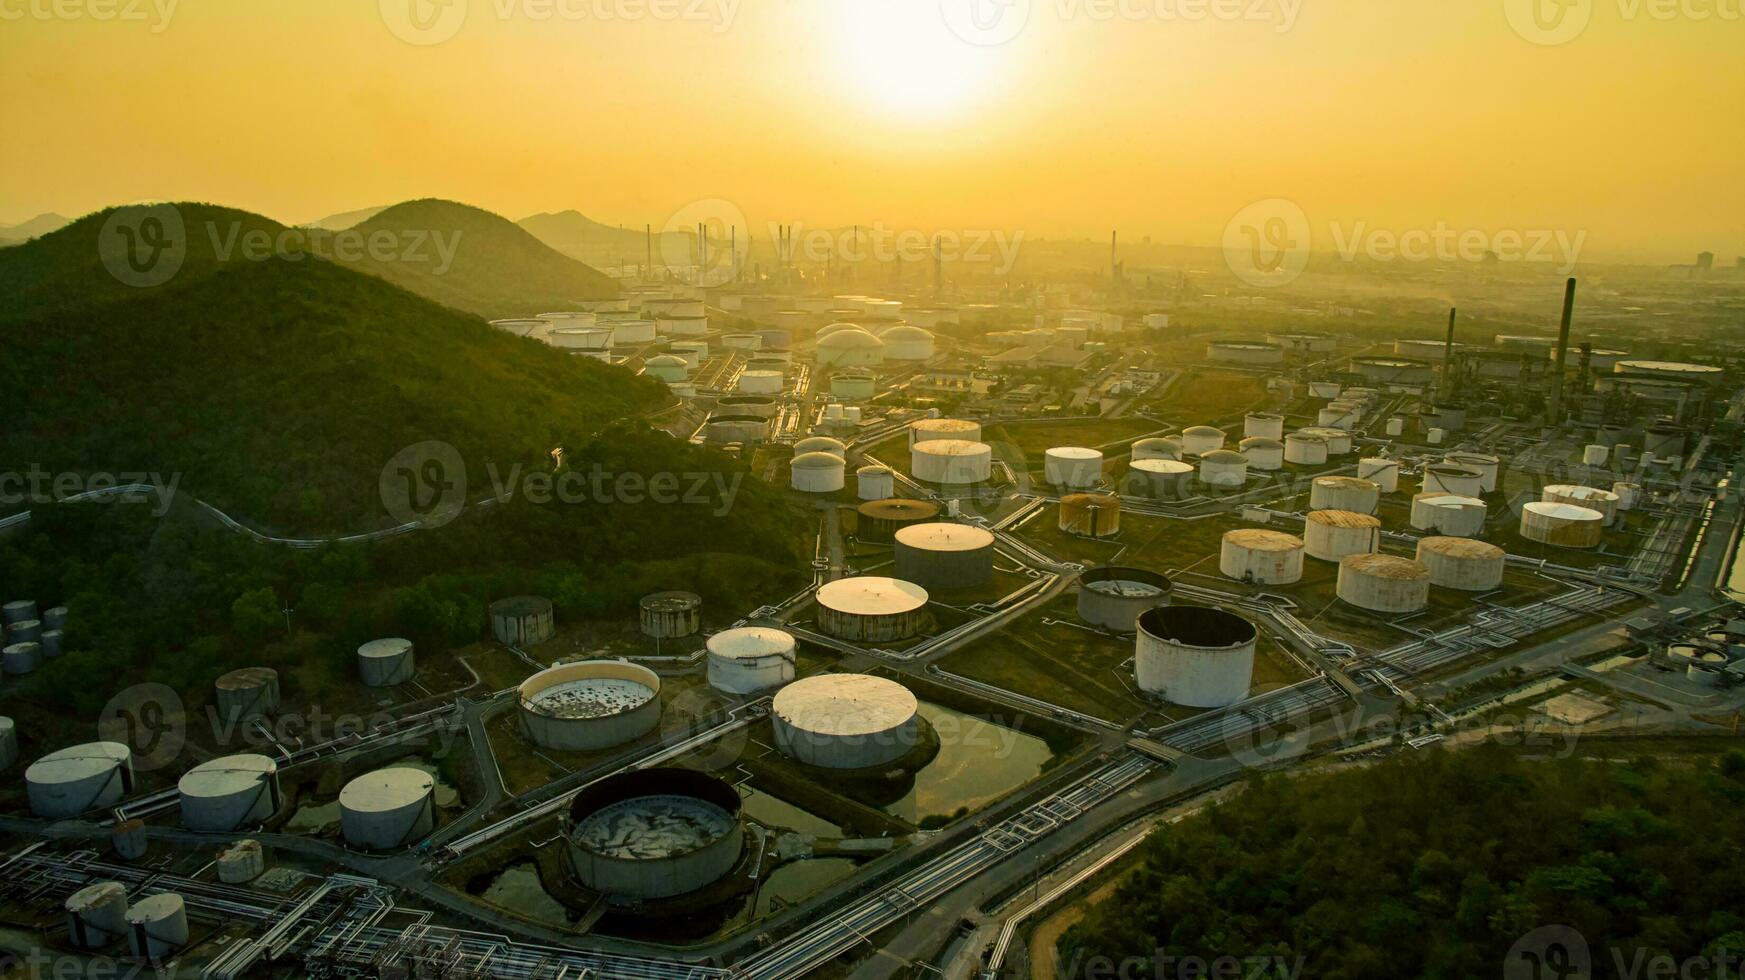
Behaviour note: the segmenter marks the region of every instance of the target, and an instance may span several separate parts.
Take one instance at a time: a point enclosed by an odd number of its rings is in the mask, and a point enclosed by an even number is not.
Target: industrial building
[[[829,769],[862,769],[889,764],[908,754],[918,743],[921,723],[917,698],[905,687],[895,681],[864,674],[824,674],[789,683],[776,694],[772,707],[772,718],[777,745],[784,754],[806,764]]]

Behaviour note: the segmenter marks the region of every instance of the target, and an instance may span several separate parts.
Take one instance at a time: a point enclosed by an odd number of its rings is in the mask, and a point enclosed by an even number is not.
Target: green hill
[[[522,228],[497,215],[465,205],[439,200],[419,200],[392,206],[339,235],[364,236],[364,241],[379,240],[387,247],[369,249],[368,254],[349,256],[336,248],[336,260],[451,307],[491,318],[534,315],[571,309],[577,301],[615,297],[619,291],[615,282],[600,272],[552,249]]]

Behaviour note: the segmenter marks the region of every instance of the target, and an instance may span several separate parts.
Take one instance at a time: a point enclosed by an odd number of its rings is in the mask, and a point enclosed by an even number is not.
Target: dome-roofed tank
[[[797,645],[794,637],[783,630],[771,627],[749,626],[720,631],[706,640],[708,680],[715,689],[734,694],[750,694],[786,683],[793,679],[797,657]]]
[[[919,734],[919,703],[913,694],[899,682],[864,674],[822,674],[791,683],[779,690],[771,707],[777,745],[784,754],[806,764],[833,769],[859,769],[887,764],[907,754],[916,745]]]
[[[828,635],[853,642],[875,643],[905,640],[921,635],[932,627],[933,619],[927,607],[929,596],[927,590],[911,582],[881,576],[860,576],[836,580],[819,587],[815,594],[818,611],[818,626]]]

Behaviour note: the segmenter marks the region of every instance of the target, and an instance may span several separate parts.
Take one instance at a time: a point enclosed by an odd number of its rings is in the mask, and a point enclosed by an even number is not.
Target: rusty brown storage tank
[[[902,498],[891,498],[863,503],[857,507],[857,535],[862,541],[885,542],[893,541],[896,531],[904,527],[936,521],[940,513],[939,507],[931,502]]]
[[[1060,500],[1058,525],[1060,532],[1096,538],[1110,537],[1119,533],[1121,525],[1121,508],[1118,496],[1104,494],[1079,493],[1065,495]]]
[[[1376,612],[1401,613],[1419,611],[1427,605],[1431,581],[1430,570],[1415,560],[1383,554],[1353,554],[1340,559],[1336,590],[1339,599],[1361,608]]]
[[[1486,591],[1500,587],[1506,567],[1506,553],[1501,547],[1468,538],[1436,536],[1420,539],[1417,549],[1417,560],[1429,570],[1432,585],[1466,591]]]

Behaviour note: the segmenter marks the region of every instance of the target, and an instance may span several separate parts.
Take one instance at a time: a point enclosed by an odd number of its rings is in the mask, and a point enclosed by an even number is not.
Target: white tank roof
[[[805,453],[793,458],[790,463],[790,469],[845,469],[845,462],[841,457],[828,452],[818,451]]]
[[[44,785],[76,782],[110,772],[117,766],[131,760],[131,750],[122,742],[100,741],[63,748],[40,758],[27,769],[26,781]]]
[[[1194,465],[1180,460],[1148,458],[1131,461],[1129,469],[1161,475],[1177,475],[1194,473]]]
[[[909,547],[928,551],[949,552],[974,551],[993,546],[995,538],[991,533],[975,526],[940,522],[906,526],[897,530],[894,535],[895,541]]]
[[[1604,515],[1599,511],[1573,504],[1538,501],[1526,504],[1524,509],[1537,515],[1572,522],[1595,522],[1604,520]]]
[[[818,347],[834,349],[866,349],[884,347],[883,341],[862,329],[857,328],[850,330],[841,330],[819,339]]]
[[[403,638],[384,638],[366,642],[358,648],[358,656],[367,658],[390,657],[402,655],[412,647],[411,641]]]
[[[825,674],[790,683],[776,694],[772,707],[775,714],[796,728],[815,734],[835,736],[865,736],[889,731],[906,723],[918,713],[918,702],[913,693],[897,682],[864,674]]]
[[[1058,458],[1087,460],[1100,459],[1102,455],[1098,450],[1084,447],[1070,446],[1048,448],[1046,454]]]
[[[785,631],[769,627],[744,627],[722,631],[708,638],[706,648],[710,655],[730,659],[757,659],[774,655],[792,654],[796,647],[795,637]]]
[[[991,451],[988,445],[979,441],[947,439],[939,439],[917,443],[912,450],[913,453],[949,456],[968,456],[984,454]]]
[[[925,606],[929,599],[927,591],[919,585],[893,578],[872,576],[862,576],[836,580],[821,586],[816,593],[817,602],[831,609],[848,614],[868,616],[893,615],[915,611]]]
[[[251,790],[277,771],[276,762],[268,757],[256,754],[238,754],[214,759],[204,762],[185,773],[177,783],[180,795],[192,797],[222,797]]]
[[[357,777],[347,783],[340,793],[339,802],[342,808],[358,813],[395,812],[416,803],[432,793],[434,786],[434,778],[422,770],[406,767],[396,767],[376,770]]]

